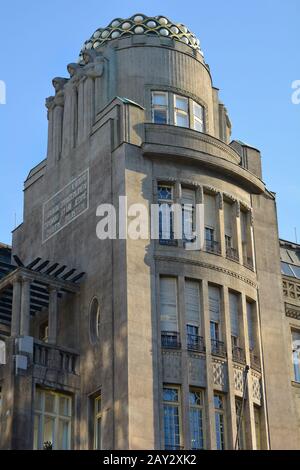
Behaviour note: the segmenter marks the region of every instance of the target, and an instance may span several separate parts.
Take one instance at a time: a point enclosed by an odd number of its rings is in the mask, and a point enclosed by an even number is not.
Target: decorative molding
[[[285,303],[285,313],[287,317],[289,317],[293,319],[300,320],[300,305],[298,306],[293,305]]]
[[[214,360],[213,359],[212,366],[212,373],[213,377],[214,385],[220,387],[224,390],[225,390],[227,386],[226,373],[226,363],[222,361]]]
[[[214,265],[200,261],[189,259],[182,257],[177,257],[165,255],[154,255],[154,259],[157,261],[166,261],[171,262],[184,263],[205,268],[214,270],[233,277],[242,281],[257,290],[258,288],[258,284],[254,282],[250,279],[237,273],[225,268]]]

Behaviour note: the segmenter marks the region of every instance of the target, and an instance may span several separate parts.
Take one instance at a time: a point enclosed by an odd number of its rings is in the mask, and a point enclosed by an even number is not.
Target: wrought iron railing
[[[226,257],[234,261],[239,261],[239,257],[237,249],[230,247],[226,247]]]
[[[232,355],[233,361],[238,362],[242,364],[245,364],[246,362],[245,353],[244,349],[241,348],[236,346],[233,346],[232,351]]]
[[[225,343],[221,341],[217,340],[211,340],[211,352],[213,355],[225,358],[226,356],[226,350]]]
[[[220,243],[216,241],[212,240],[205,239],[205,248],[206,252],[214,253],[217,254],[221,254],[221,252]]]
[[[163,331],[161,334],[161,340],[162,348],[169,349],[181,349],[180,336],[178,332],[167,332]]]
[[[187,349],[190,351],[201,352],[205,352],[205,348],[204,339],[203,337],[191,334],[187,334]]]
[[[261,363],[260,358],[254,351],[250,351],[250,359],[251,367],[256,370],[260,372],[261,370]]]

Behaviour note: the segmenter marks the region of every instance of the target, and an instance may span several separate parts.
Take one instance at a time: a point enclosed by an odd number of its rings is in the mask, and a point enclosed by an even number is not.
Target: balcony
[[[216,241],[212,240],[207,240],[206,238],[205,243],[205,251],[210,253],[221,254],[221,252],[220,243]]]
[[[35,341],[34,346],[34,351],[33,360],[35,365],[44,367],[55,370],[58,370],[66,373],[75,374],[78,366],[78,354],[69,350],[63,349],[59,347],[50,345],[39,341]]]
[[[221,341],[217,340],[211,340],[211,354],[219,357],[226,358],[226,350],[225,343]]]
[[[251,368],[252,368],[259,372],[261,371],[261,364],[260,357],[253,351],[251,351],[250,354],[250,360]]]
[[[180,336],[178,332],[162,332],[161,335],[161,342],[162,348],[167,349],[181,349]]]
[[[189,334],[187,336],[187,349],[190,351],[196,352],[200,352],[204,353],[206,349],[205,348],[204,342],[204,338],[200,336]]]
[[[239,262],[239,257],[237,249],[230,247],[226,247],[226,258],[234,261]]]
[[[236,346],[233,346],[232,351],[232,357],[234,362],[237,362],[242,364],[246,364],[245,352],[244,349],[241,348]]]

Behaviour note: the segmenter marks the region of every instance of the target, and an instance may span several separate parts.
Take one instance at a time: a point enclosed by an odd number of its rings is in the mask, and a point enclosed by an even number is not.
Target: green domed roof
[[[173,22],[164,16],[149,17],[140,13],[126,19],[118,18],[111,21],[111,22],[107,27],[97,29],[90,39],[84,44],[80,54],[80,60],[84,50],[94,49],[95,50],[111,40],[132,35],[158,35],[166,38],[170,38],[183,43],[198,51],[202,54],[199,41],[193,33],[189,31],[187,27],[182,24]]]

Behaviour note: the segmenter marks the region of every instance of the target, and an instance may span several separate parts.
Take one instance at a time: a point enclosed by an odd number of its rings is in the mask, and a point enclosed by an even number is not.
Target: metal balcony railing
[[[161,335],[161,340],[162,348],[169,349],[181,349],[180,336],[178,332],[162,332]]]
[[[179,451],[184,449],[184,447],[179,445],[171,444],[166,444],[165,446],[165,450],[174,450]]]
[[[205,352],[205,349],[204,338],[200,336],[189,334],[187,336],[187,349],[190,351],[201,352]]]
[[[239,262],[239,257],[237,249],[230,247],[226,247],[226,258],[235,261]]]
[[[244,349],[241,348],[236,346],[233,346],[232,351],[232,355],[233,361],[243,364],[246,364],[245,352]]]
[[[212,355],[213,355],[225,358],[226,356],[226,352],[225,343],[221,341],[217,340],[211,340],[211,351]]]
[[[221,254],[221,252],[220,243],[216,241],[212,240],[205,239],[205,248],[206,252],[214,253],[217,254]]]
[[[250,363],[252,368],[260,372],[261,370],[261,363],[260,358],[254,351],[250,351]]]

